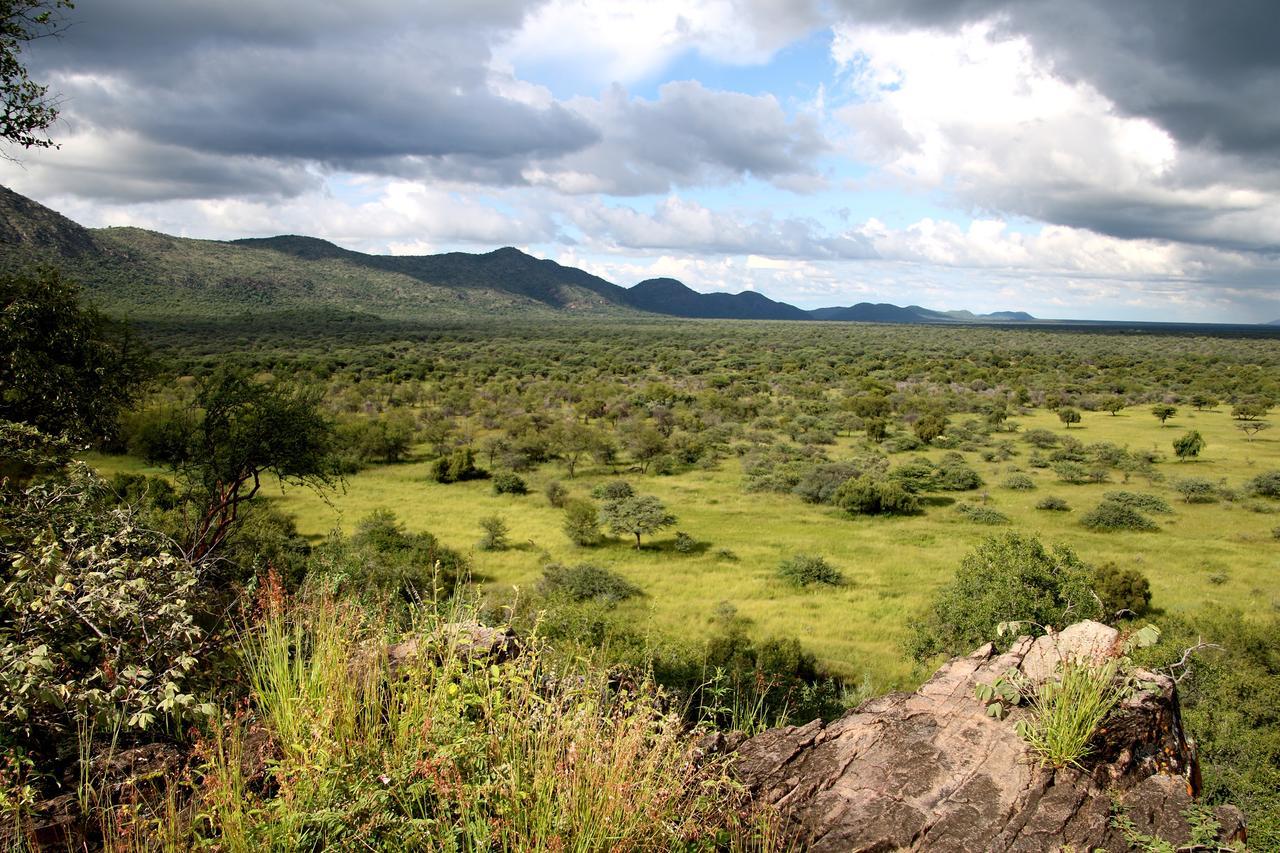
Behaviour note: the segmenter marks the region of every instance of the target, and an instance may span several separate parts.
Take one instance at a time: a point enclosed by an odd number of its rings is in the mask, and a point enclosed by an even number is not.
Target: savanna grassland
[[[1254,612],[1280,607],[1273,582],[1280,565],[1277,506],[1241,494],[1248,479],[1280,466],[1280,436],[1241,433],[1230,402],[1272,390],[1277,341],[1029,330],[699,323],[575,325],[557,331],[474,327],[417,330],[402,340],[393,327],[373,330],[362,344],[314,330],[286,352],[279,337],[239,330],[166,345],[178,373],[195,374],[219,361],[238,362],[282,377],[324,376],[327,404],[352,418],[404,408],[420,420],[441,413],[454,424],[447,443],[479,447],[522,417],[542,416],[535,433],[594,404],[597,417],[579,417],[615,440],[618,454],[605,465],[586,453],[571,479],[552,449],[542,463],[508,460],[528,483],[529,495],[496,494],[487,478],[441,485],[428,476],[438,448],[417,440],[399,461],[348,473],[339,491],[267,490],[272,503],[296,519],[298,531],[316,543],[336,529],[350,534],[370,511],[390,508],[410,531],[428,531],[469,556],[474,577],[494,600],[534,588],[547,562],[594,563],[619,572],[644,592],[619,606],[618,617],[660,641],[694,642],[710,633],[726,602],[761,636],[796,636],[834,674],[881,689],[908,686],[922,674],[901,648],[907,630],[967,552],[994,530],[958,514],[955,507],[973,503],[1004,513],[1008,526],[1071,547],[1087,562],[1137,569],[1150,580],[1153,607],[1177,612],[1216,602]],[[975,489],[931,493],[922,515],[860,517],[771,488],[753,488],[743,468],[761,449],[781,444],[808,449],[820,461],[881,454],[891,464],[959,452],[982,481]],[[611,537],[595,547],[577,547],[562,532],[563,513],[543,496],[547,482],[561,481],[571,496],[589,498],[592,488],[619,477],[663,500],[679,521],[635,547],[627,537]],[[1142,471],[1107,467],[1103,482],[1066,482],[1052,469],[1029,462],[1039,451],[1023,437],[1031,430],[1115,451],[1150,451],[1155,461]],[[1095,532],[1079,519],[1116,489],[1159,495],[1173,512],[1154,516],[1160,530]],[[665,442],[711,433],[695,459],[642,473],[627,438],[657,419],[672,419]],[[777,577],[778,564],[795,553],[821,555],[845,574],[845,585],[796,588]],[[928,412],[943,412],[951,424],[978,427],[963,440],[894,451],[894,437],[910,439],[912,422]],[[876,443],[860,434],[856,402],[869,396],[891,400],[889,439]],[[511,548],[480,552],[480,519],[497,514],[509,525]],[[1187,503],[1175,485],[1194,477],[1228,490],[1205,503]],[[1177,461],[1171,443],[1190,429],[1203,435],[1206,447],[1194,460]],[[160,472],[128,457],[95,457],[105,471]],[[1150,412],[1153,401],[1175,400],[1179,412],[1163,424]],[[1084,409],[1081,422],[1066,427],[1055,411],[1070,404]],[[1036,509],[1047,495],[1065,499],[1069,512]],[[1004,482],[1019,471],[1031,479],[1033,489],[1010,489]],[[678,530],[697,544],[684,554],[672,547]],[[1004,406],[1009,418],[993,427],[988,414],[992,405]],[[1217,402],[1199,411],[1188,401],[1199,391]],[[1118,397],[1126,406],[1114,414],[1095,409]]]
[[[1140,663],[1179,674],[1184,722],[1198,744],[1206,802],[1239,804],[1259,850],[1280,843],[1276,571],[1280,571],[1280,440],[1266,427],[1280,396],[1280,346],[1268,330],[985,327],[639,320],[398,322],[332,311],[135,325],[135,338],[77,304],[75,290],[48,272],[0,281],[16,294],[3,362],[25,378],[0,400],[0,456],[9,477],[0,499],[6,577],[0,626],[1,805],[20,850],[53,831],[69,845],[118,849],[565,849],[787,850],[773,811],[744,797],[728,756],[693,762],[698,735],[836,717],[873,695],[918,684],[944,655],[968,653],[1012,618],[1039,631],[1090,616],[1147,637],[1165,632]],[[165,769],[123,788],[110,767],[121,752]]]

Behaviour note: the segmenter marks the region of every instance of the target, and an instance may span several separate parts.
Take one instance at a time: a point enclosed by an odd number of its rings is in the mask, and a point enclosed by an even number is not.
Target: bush
[[[676,552],[684,554],[691,553],[695,550],[697,543],[693,538],[683,531],[677,531],[674,538],[673,544],[673,548]]]
[[[479,549],[483,551],[503,551],[509,547],[508,533],[509,529],[504,519],[497,514],[480,519],[480,524],[483,534],[478,544]]]
[[[574,602],[593,601],[613,604],[642,594],[642,590],[617,573],[595,565],[586,563],[570,566],[557,563],[552,563],[543,568],[543,577],[538,581],[537,589],[544,596],[562,598]]]
[[[1103,500],[1096,508],[1080,518],[1081,524],[1092,530],[1106,532],[1123,530],[1138,531],[1159,531],[1158,524],[1133,507],[1110,500]]]
[[[974,523],[989,525],[998,525],[1010,523],[1011,519],[1005,514],[990,507],[969,503],[956,505],[956,511],[958,515]]]
[[[1157,672],[1180,661],[1184,650],[1205,641],[1215,643],[1219,648],[1201,650],[1192,657],[1191,664],[1174,670],[1183,676],[1178,685],[1184,728],[1195,741],[1203,777],[1202,799],[1209,804],[1233,803],[1244,810],[1249,825],[1249,849],[1278,850],[1280,846],[1280,724],[1275,710],[1280,706],[1280,617],[1256,607],[1251,614],[1207,605],[1192,611],[1172,612],[1161,617],[1162,642],[1135,655],[1136,663]]]
[[[925,617],[917,621],[907,647],[912,656],[921,661],[938,653],[967,654],[984,642],[993,641],[1006,649],[1013,637],[997,638],[997,624],[1008,621],[1028,621],[1061,629],[1069,622],[1103,615],[1092,590],[1094,572],[1065,545],[1049,550],[1035,537],[1011,532],[990,537],[964,558],[952,582],[939,591]]]
[[[846,481],[836,492],[834,503],[850,515],[908,515],[920,513],[920,500],[896,482],[887,480],[878,480],[863,476]]]
[[[544,491],[548,504],[554,508],[563,508],[568,497],[569,493],[567,488],[558,480],[552,480],[546,484]]]
[[[956,454],[949,454],[938,467],[936,482],[936,488],[945,491],[966,491],[980,488],[984,483],[978,472],[963,462],[963,458]]]
[[[796,555],[781,562],[778,568],[778,575],[793,586],[802,587],[817,583],[838,586],[844,584],[844,576],[839,570],[833,567],[821,556],[805,555]]]
[[[3,594],[0,602],[0,749],[13,745],[53,761],[60,750],[74,752],[78,732],[109,739],[135,731],[181,731],[184,719],[214,712],[195,699],[201,657],[210,654],[204,631],[196,622],[199,600],[211,591],[201,588],[198,568],[175,554],[172,544],[163,537],[141,529],[128,511],[94,511],[85,502],[103,484],[87,472],[76,472],[71,480],[38,485],[5,499],[0,517],[0,565],[5,566]]]
[[[1087,482],[1090,478],[1090,470],[1082,464],[1067,459],[1053,463],[1052,468],[1062,482],[1073,484],[1081,484]]]
[[[1067,512],[1071,510],[1070,506],[1066,500],[1056,496],[1047,496],[1036,503],[1036,509],[1048,511]]]
[[[456,551],[442,545],[435,536],[427,532],[409,533],[390,510],[379,509],[362,519],[349,541],[335,536],[319,549],[319,559],[311,570],[333,576],[336,581],[349,584],[362,593],[392,594],[409,603],[451,595],[459,583],[468,577],[470,568],[466,558]]]
[[[470,448],[457,448],[450,456],[437,458],[431,468],[431,477],[435,482],[446,484],[475,479],[483,478],[487,473],[475,466],[474,453]]]
[[[810,468],[793,488],[793,492],[809,503],[818,504],[830,504],[839,488],[845,481],[862,473],[860,467],[851,463],[842,462],[816,465]]]
[[[1042,449],[1046,449],[1054,447],[1058,445],[1060,439],[1058,435],[1047,429],[1041,428],[1035,428],[1025,432],[1022,437],[1024,441],[1035,447]]]
[[[1280,470],[1272,470],[1259,475],[1249,480],[1245,487],[1250,494],[1262,497],[1275,498],[1280,498]]]
[[[585,547],[598,545],[601,540],[599,514],[596,505],[589,501],[580,499],[572,499],[565,502],[563,529],[566,535],[574,544]]]
[[[1036,489],[1036,484],[1033,478],[1026,474],[1020,473],[1016,473],[1008,476],[1002,484],[1006,488],[1013,490],[1024,491]]]
[[[1214,482],[1201,478],[1187,478],[1175,482],[1174,487],[1182,496],[1185,503],[1215,503],[1219,497],[1218,490]]]
[[[632,486],[626,480],[611,480],[594,488],[591,495],[598,500],[612,501],[634,496],[635,492]]]
[[[937,488],[938,469],[928,458],[920,457],[903,463],[893,468],[888,474],[888,479],[899,484],[908,492],[915,493],[931,491]]]
[[[518,475],[513,473],[504,473],[493,477],[493,494],[502,494],[523,495],[527,494],[528,490],[526,481]]]
[[[1110,617],[1123,611],[1130,611],[1133,616],[1142,616],[1149,610],[1151,598],[1150,582],[1145,575],[1133,568],[1122,569],[1112,561],[1099,566],[1095,573],[1093,586],[1102,604],[1104,615]]]
[[[1109,491],[1104,494],[1104,500],[1127,506],[1139,511],[1161,514],[1172,514],[1172,508],[1164,499],[1156,495],[1130,492],[1126,491]]]

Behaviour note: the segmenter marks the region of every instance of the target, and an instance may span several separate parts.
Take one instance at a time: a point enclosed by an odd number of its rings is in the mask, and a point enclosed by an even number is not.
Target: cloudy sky
[[[981,311],[1018,309],[1049,317],[1251,322],[1280,318],[1280,14],[1273,0],[649,0],[204,0],[82,0],[61,37],[32,43],[24,55],[34,74],[63,95],[63,116],[52,132],[60,150],[7,152],[21,162],[0,162],[0,181],[88,225],[134,225],[210,239],[302,232],[370,252],[486,251],[507,244],[589,270],[622,285],[665,274],[703,291],[752,289],[806,307],[879,301]]]

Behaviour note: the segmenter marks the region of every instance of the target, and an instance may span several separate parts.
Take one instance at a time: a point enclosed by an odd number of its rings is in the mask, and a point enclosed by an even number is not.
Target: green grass
[[[305,491],[274,492],[279,507],[297,516],[300,532],[318,539],[336,527],[351,533],[359,519],[380,506],[394,510],[410,530],[429,530],[449,546],[472,552],[476,572],[487,589],[531,588],[539,577],[543,553],[562,563],[590,561],[620,573],[647,594],[619,606],[638,625],[670,638],[695,638],[710,633],[716,605],[727,600],[752,621],[756,634],[798,636],[829,669],[858,681],[867,676],[880,688],[911,686],[921,678],[899,648],[910,622],[954,571],[964,554],[992,532],[941,506],[917,517],[849,519],[833,508],[810,505],[791,495],[743,493],[738,459],[730,457],[715,470],[697,470],[671,477],[628,475],[640,492],[659,496],[679,518],[677,526],[649,539],[639,553],[623,538],[591,550],[573,546],[561,531],[561,511],[550,507],[540,492],[548,479],[561,479],[577,497],[611,476],[607,470],[581,467],[577,479],[567,480],[562,465],[552,463],[529,475],[529,496],[494,495],[488,481],[440,485],[428,481],[428,461],[376,467],[349,478],[346,491],[325,501]],[[1280,515],[1256,513],[1236,503],[1186,505],[1171,485],[1177,478],[1197,476],[1238,486],[1262,471],[1280,468],[1280,440],[1263,433],[1250,443],[1235,427],[1226,407],[1201,413],[1184,409],[1164,427],[1141,405],[1114,415],[1084,412],[1082,423],[1066,431],[1053,413],[1039,411],[1017,420],[1023,430],[1040,426],[1091,443],[1107,441],[1133,449],[1158,448],[1168,460],[1156,466],[1166,480],[1150,486],[1139,476],[1125,485],[1114,471],[1111,483],[1072,485],[1059,482],[1051,470],[1028,467],[1029,446],[1015,439],[1020,454],[1006,463],[987,463],[971,452],[965,457],[987,482],[988,505],[1012,518],[1011,528],[1070,545],[1085,561],[1137,568],[1150,578],[1156,608],[1187,611],[1213,602],[1264,611],[1280,606],[1274,582],[1280,563],[1280,542],[1271,535]],[[1116,488],[1161,495],[1175,512],[1155,517],[1162,530],[1152,533],[1094,533],[1079,525],[1080,517]],[[798,553],[821,555],[846,576],[845,586],[797,589],[776,576],[779,562]],[[480,552],[481,519],[496,513],[507,519],[513,549],[502,552]],[[1175,462],[1171,442],[1189,428],[1199,430],[1208,444],[1198,461]],[[1000,486],[1013,464],[1037,481],[1035,491],[1015,491]],[[678,529],[709,546],[692,554],[679,554],[669,547]],[[120,457],[91,457],[102,470],[144,470],[138,461]],[[1067,498],[1074,511],[1066,513],[1037,512],[1035,504],[1049,494]],[[841,438],[831,457],[847,455],[855,440]],[[734,551],[737,562],[716,557],[719,548]],[[955,493],[956,500],[967,500],[974,493]]]

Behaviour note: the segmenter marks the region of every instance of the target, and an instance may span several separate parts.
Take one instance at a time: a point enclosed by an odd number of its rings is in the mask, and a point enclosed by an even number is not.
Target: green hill
[[[112,314],[136,318],[219,317],[309,309],[352,311],[399,319],[432,320],[504,313],[534,314],[566,311],[593,315],[635,313],[623,303],[625,290],[580,270],[533,258],[511,247],[480,255],[457,253],[429,256],[375,256],[347,250],[317,238],[290,236],[227,242],[181,238],[135,228],[87,229],[29,199],[0,186],[0,270],[35,262],[56,263],[81,283],[92,300]]]
[[[826,320],[883,323],[965,323],[1033,321],[1021,311],[978,315],[965,311],[940,312],[920,307],[870,303],[805,311],[754,292],[702,294],[673,279],[651,279],[626,289],[584,271],[506,247],[482,254],[456,252],[416,256],[372,255],[346,249],[320,238],[292,235],[223,241],[182,238],[131,227],[89,229],[0,185],[0,272],[37,262],[54,263],[82,284],[89,298],[112,315],[139,320],[196,319],[220,320],[306,314],[331,318],[357,315],[409,322],[511,316],[643,316],[651,314],[690,318],[778,320]]]

